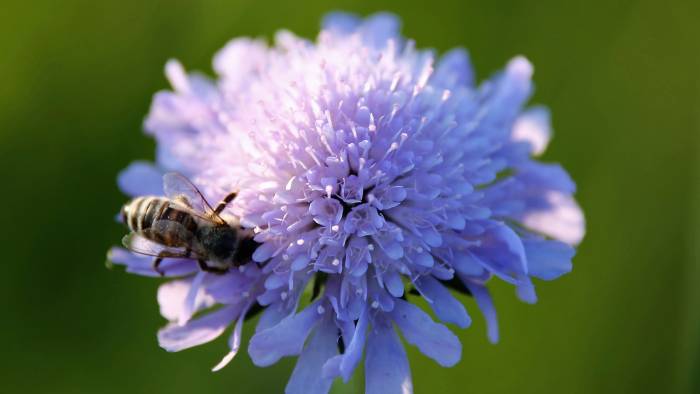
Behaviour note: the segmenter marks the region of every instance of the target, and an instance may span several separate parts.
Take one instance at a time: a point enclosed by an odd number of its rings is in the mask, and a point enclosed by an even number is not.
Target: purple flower
[[[493,278],[512,284],[519,299],[531,303],[537,301],[532,277],[550,281],[571,270],[571,260],[584,233],[584,216],[572,196],[576,186],[560,165],[540,163],[531,158],[544,150],[550,136],[548,110],[538,107],[523,109],[532,91],[532,66],[523,56],[512,59],[501,73],[477,86],[466,51],[457,48],[438,58],[433,51],[418,50],[399,34],[399,20],[390,14],[376,14],[363,20],[349,14],[330,14],[315,44],[285,31],[277,33],[274,46],[246,38],[233,40],[213,59],[217,80],[186,73],[178,62],[170,61],[165,69],[174,91],[157,93],[144,127],[157,141],[157,164],[134,163],[119,176],[119,186],[129,195],[162,194],[161,175],[175,170],[190,178],[212,202],[235,190],[241,191],[224,214],[237,216],[243,226],[253,229],[258,246],[250,262],[221,275],[200,271],[195,261],[167,258],[160,268],[172,280],[160,286],[158,297],[162,315],[171,322],[157,334],[162,348],[174,352],[212,341],[233,325],[228,352],[215,370],[229,362],[240,348],[243,321],[256,310],[263,312],[247,349],[255,365],[268,366],[287,356],[299,356],[286,390],[290,393],[326,393],[337,376],[348,381],[364,355],[367,393],[411,393],[410,368],[398,334],[442,366],[454,366],[461,357],[461,344],[454,334],[410,301],[422,296],[442,322],[466,329],[472,320],[449,288],[472,294],[485,317],[490,341],[498,341],[496,314],[486,284]],[[136,274],[156,276],[149,258],[114,248],[110,257]]]

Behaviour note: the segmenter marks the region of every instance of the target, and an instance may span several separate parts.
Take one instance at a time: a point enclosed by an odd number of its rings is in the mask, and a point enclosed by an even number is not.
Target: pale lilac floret
[[[559,164],[543,164],[532,158],[544,151],[551,136],[548,111],[541,107],[525,108],[532,91],[532,66],[523,56],[512,59],[501,73],[477,85],[467,52],[459,48],[439,57],[432,51],[420,50],[399,34],[399,19],[386,13],[363,19],[347,14],[329,14],[315,43],[283,31],[276,34],[273,47],[262,41],[244,38],[231,41],[213,58],[217,80],[186,72],[173,60],[165,68],[174,91],[158,92],[144,127],[157,141],[157,163],[135,162],[119,176],[119,186],[127,195],[162,194],[161,175],[174,170],[190,178],[212,202],[236,189],[240,193],[223,214],[238,217],[243,226],[253,229],[258,246],[249,262],[220,275],[200,271],[195,261],[167,258],[160,268],[169,279],[158,291],[161,314],[170,322],[157,333],[161,347],[176,352],[211,341],[231,328],[228,352],[214,370],[224,367],[240,349],[243,321],[255,311],[263,310],[247,351],[256,365],[268,366],[287,356],[299,356],[286,389],[287,393],[326,393],[336,377],[348,381],[364,356],[367,393],[412,393],[410,369],[400,337],[443,366],[453,366],[461,359],[461,344],[453,332],[410,301],[422,296],[441,322],[465,329],[472,319],[450,288],[472,295],[487,321],[489,340],[498,341],[496,313],[487,286],[492,278],[511,283],[522,302],[534,303],[537,299],[532,277],[549,281],[571,271],[571,260],[584,234],[584,216],[572,196],[576,186]],[[150,259],[116,248],[110,252],[113,261],[140,275],[157,276]],[[309,304],[311,288],[319,292]]]

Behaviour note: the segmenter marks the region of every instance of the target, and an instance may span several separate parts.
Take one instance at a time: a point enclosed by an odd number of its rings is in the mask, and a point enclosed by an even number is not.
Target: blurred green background
[[[448,370],[409,348],[416,393],[585,393],[700,392],[700,178],[700,22],[700,4],[696,1],[404,1],[277,2],[241,1],[2,1],[0,8],[0,142],[3,220],[0,230],[3,260],[0,281],[0,393],[280,393],[294,365],[291,358],[267,369],[254,368],[244,351],[221,373],[208,371],[226,351],[225,339],[174,355],[158,348],[154,332],[165,322],[159,317],[155,296],[157,281],[104,269],[105,252],[125,231],[112,220],[124,198],[116,188],[115,175],[133,159],[153,159],[154,144],[140,132],[153,93],[167,86],[161,70],[169,57],[179,58],[189,69],[210,70],[211,56],[231,38],[242,35],[270,37],[280,27],[314,38],[323,13],[339,8],[364,14],[389,9],[404,18],[404,34],[415,39],[419,47],[449,48],[462,45],[470,49],[480,79],[490,75],[516,54],[524,54],[535,64],[536,102],[551,107],[556,135],[544,159],[562,162],[579,184],[578,198],[587,215],[588,229],[572,273],[558,281],[539,284],[540,302],[534,306],[519,303],[508,286],[494,285],[503,341],[494,347],[486,341],[484,324],[472,299],[464,299],[475,321],[471,328],[459,333],[464,345],[462,362]]]

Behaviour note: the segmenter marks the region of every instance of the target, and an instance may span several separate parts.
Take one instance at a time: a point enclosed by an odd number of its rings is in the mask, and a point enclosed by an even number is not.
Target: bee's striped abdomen
[[[139,224],[140,230],[144,230],[149,228],[153,226],[154,221],[158,220],[164,209],[167,209],[168,205],[168,200],[160,198],[155,198],[151,197],[150,200],[144,202],[141,206],[142,216],[140,216]]]
[[[165,220],[174,222],[179,223],[186,228],[189,232],[194,232],[197,230],[197,226],[191,214],[183,210],[175,208],[171,206],[167,206],[160,214],[158,217],[158,220]]]
[[[185,207],[179,208],[166,198],[153,196],[146,196],[133,199],[122,208],[122,219],[132,232],[139,232],[146,237],[160,244],[171,246],[180,246],[187,241],[187,238],[196,232],[197,224],[192,216]],[[188,231],[183,233],[183,228]],[[148,229],[152,231],[143,231]]]
[[[148,229],[153,226],[153,222],[159,218],[163,210],[168,207],[168,200],[160,197],[148,196],[144,197],[137,197],[124,207],[123,217],[130,230],[136,232]]]

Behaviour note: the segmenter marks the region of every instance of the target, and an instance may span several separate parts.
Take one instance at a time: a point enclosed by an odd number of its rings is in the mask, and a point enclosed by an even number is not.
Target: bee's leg
[[[164,271],[160,270],[160,265],[166,255],[161,252],[157,257],[153,260],[152,267],[160,276],[164,276],[165,275]]]
[[[221,213],[232,200],[237,196],[237,192],[231,192],[218,204],[214,211],[217,215]]]
[[[229,269],[214,267],[207,265],[205,260],[203,260],[199,259],[198,262],[200,269],[203,271],[216,274],[222,274],[226,273]]]

